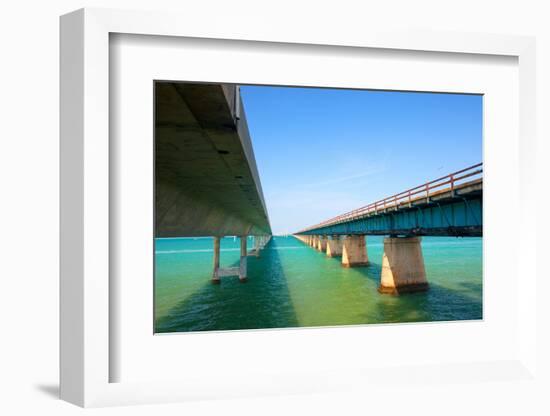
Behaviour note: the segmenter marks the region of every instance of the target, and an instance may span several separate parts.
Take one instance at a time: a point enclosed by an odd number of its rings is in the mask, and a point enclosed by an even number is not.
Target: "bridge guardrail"
[[[380,211],[384,211],[393,207],[398,207],[405,203],[410,205],[413,202],[425,198],[428,202],[430,197],[449,190],[453,192],[456,187],[464,184],[472,180],[481,178],[483,173],[482,163],[477,164],[409,189],[340,215],[300,231],[297,234],[319,228],[363,218],[373,213],[376,214]]]

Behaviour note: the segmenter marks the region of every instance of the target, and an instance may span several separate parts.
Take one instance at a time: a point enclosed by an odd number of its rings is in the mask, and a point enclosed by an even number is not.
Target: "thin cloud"
[[[303,228],[320,222],[334,216],[358,207],[364,205],[365,201],[360,195],[347,193],[336,190],[306,190],[302,191],[289,191],[272,200],[270,215],[271,225],[275,234],[283,233],[288,231],[293,232]]]
[[[305,184],[301,186],[308,187],[315,187],[328,185],[345,182],[370,176],[380,173],[384,173],[385,169],[379,169],[375,170],[340,177],[318,182]]]

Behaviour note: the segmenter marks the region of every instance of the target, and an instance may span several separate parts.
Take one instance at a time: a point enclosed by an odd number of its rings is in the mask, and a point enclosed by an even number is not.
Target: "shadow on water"
[[[381,322],[419,322],[482,319],[482,303],[474,298],[465,295],[455,290],[434,283],[430,283],[430,287],[428,291],[415,293],[409,293],[396,296],[380,295],[380,301],[376,303],[377,313]]]
[[[368,266],[358,267],[354,268],[357,272],[372,282],[377,286],[378,286],[380,282],[380,278],[382,270],[382,265],[371,261],[369,261]]]
[[[209,279],[202,288],[188,298],[171,309],[168,314],[159,319],[156,323],[156,332],[175,332],[246,329],[288,327],[299,326],[289,293],[287,282],[277,248],[277,244],[273,238],[261,253],[260,257],[248,257],[248,282],[240,283],[237,277],[223,277],[220,285],[212,285]]]
[[[481,298],[474,296],[469,296],[462,291],[447,287],[437,283],[431,282],[429,277],[430,286],[428,291],[402,294],[398,296],[383,294],[376,292],[370,300],[374,308],[369,308],[369,316],[365,316],[365,322],[387,323],[440,321],[457,320],[478,320],[483,318],[483,310]],[[381,264],[372,263],[368,266],[355,269],[359,273],[378,286],[381,272]],[[482,284],[467,282],[460,282],[459,285],[473,293],[481,293]]]
[[[482,292],[482,288],[483,286],[481,282],[462,282],[458,283],[461,287],[470,291],[473,292],[481,293]]]

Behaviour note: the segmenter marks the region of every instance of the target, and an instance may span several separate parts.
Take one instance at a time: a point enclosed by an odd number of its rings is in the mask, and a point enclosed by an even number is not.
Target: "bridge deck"
[[[272,234],[244,112],[237,87],[229,84],[180,83],[156,81],[155,89],[155,237],[246,235],[259,235]]]
[[[307,228],[295,234],[335,234],[414,235],[482,236],[482,196],[483,190],[482,165],[478,164],[392,196],[330,219],[314,226]]]

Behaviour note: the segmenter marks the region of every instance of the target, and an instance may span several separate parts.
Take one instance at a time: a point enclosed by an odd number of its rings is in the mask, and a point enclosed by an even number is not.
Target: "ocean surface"
[[[368,236],[367,243],[370,266],[357,268],[342,268],[339,257],[329,258],[291,236],[273,238],[258,257],[248,257],[248,282],[240,283],[237,277],[224,277],[218,286],[211,283],[213,249],[213,239],[207,238],[156,239],[155,244],[155,328],[156,333],[218,330],[327,326],[359,324],[463,320],[482,319],[482,238],[423,237],[422,246],[430,291],[396,296],[379,294],[377,290],[380,279],[384,237]],[[230,237],[221,240],[221,267],[238,265],[240,252],[239,239]],[[248,243],[249,250],[254,245],[251,237]]]

